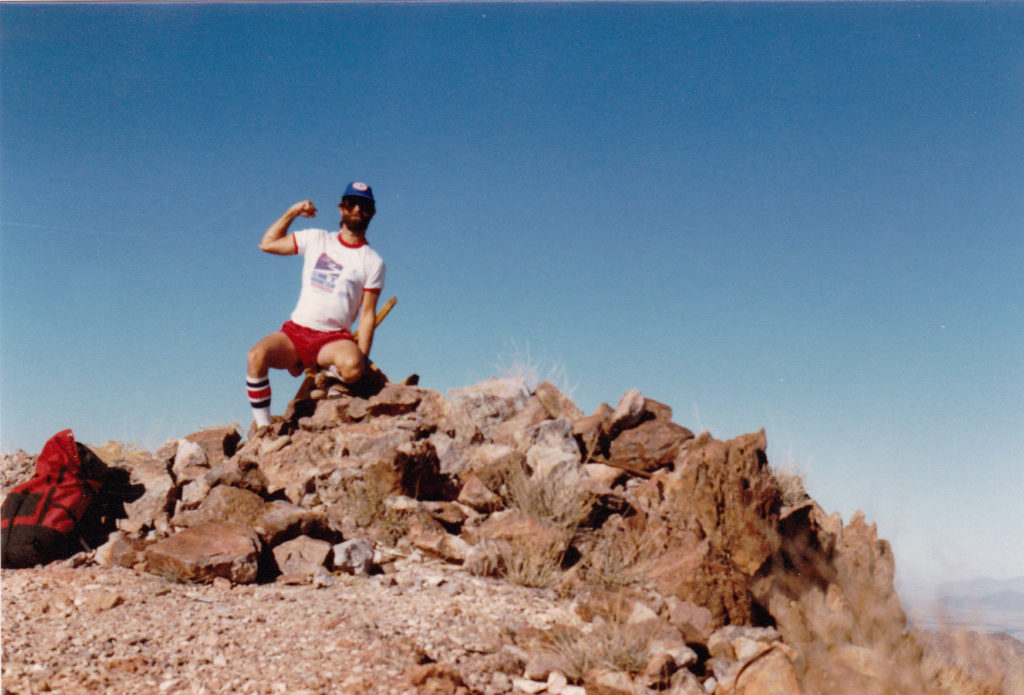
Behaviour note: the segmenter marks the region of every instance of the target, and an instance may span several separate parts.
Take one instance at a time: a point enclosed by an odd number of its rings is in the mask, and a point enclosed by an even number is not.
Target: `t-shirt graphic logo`
[[[312,271],[310,280],[313,287],[322,291],[329,293],[333,292],[337,284],[338,279],[344,267],[325,253],[322,253],[317,260]]]

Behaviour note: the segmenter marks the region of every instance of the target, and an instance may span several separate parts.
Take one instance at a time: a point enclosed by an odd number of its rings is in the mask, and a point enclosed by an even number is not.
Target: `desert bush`
[[[633,518],[617,522],[608,521],[596,535],[596,540],[589,548],[582,562],[582,572],[584,583],[590,585],[610,588],[634,585],[644,577],[643,564],[658,556],[661,545],[641,519]]]
[[[564,574],[562,569],[568,543],[568,537],[564,537],[554,544],[542,542],[532,538],[511,540],[501,545],[500,574],[507,580],[518,585],[537,588],[556,588],[563,582]]]
[[[555,524],[561,531],[557,542],[552,543],[549,539],[517,539],[502,547],[503,576],[511,582],[526,586],[548,588],[558,588],[564,581],[563,567],[567,551],[579,526],[591,513],[596,497],[584,488],[577,474],[554,476],[531,475],[523,462],[515,462],[506,469],[502,485],[507,505],[526,515]]]
[[[579,474],[558,477],[531,475],[522,461],[511,465],[506,469],[502,487],[505,492],[507,504],[527,515],[553,522],[570,533],[575,531],[579,524],[589,516],[594,504],[596,497],[585,489],[581,482]]]
[[[551,648],[566,659],[570,665],[569,677],[578,680],[591,669],[605,667],[633,674],[643,671],[647,663],[649,636],[642,628],[613,622],[598,621],[581,630],[553,630],[550,634]]]
[[[788,461],[780,468],[771,470],[781,493],[783,506],[795,506],[804,502],[810,498],[805,489],[803,482],[804,471],[792,462]]]

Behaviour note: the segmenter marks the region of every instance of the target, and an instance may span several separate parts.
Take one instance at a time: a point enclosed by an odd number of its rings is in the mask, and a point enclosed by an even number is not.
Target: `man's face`
[[[354,231],[365,231],[375,212],[374,202],[366,198],[351,196],[343,198],[338,210],[341,212],[343,225]]]

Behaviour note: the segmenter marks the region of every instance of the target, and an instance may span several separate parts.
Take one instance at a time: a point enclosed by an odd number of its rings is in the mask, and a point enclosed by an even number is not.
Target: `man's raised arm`
[[[292,255],[296,253],[295,241],[288,234],[288,229],[296,217],[300,216],[311,218],[316,215],[317,210],[311,201],[305,200],[294,204],[276,221],[267,229],[260,242],[259,248],[266,252],[279,255]]]

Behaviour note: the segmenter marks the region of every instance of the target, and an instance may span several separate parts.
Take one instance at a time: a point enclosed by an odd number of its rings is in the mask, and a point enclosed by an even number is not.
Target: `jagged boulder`
[[[878,538],[875,526],[866,524],[862,513],[856,514],[844,528],[838,515],[828,516],[812,501],[786,511],[779,523],[781,544],[751,591],[772,616],[786,643],[799,650],[807,661],[801,673],[804,684],[841,693],[880,692],[897,684],[902,692],[919,692],[923,679],[920,669],[922,650],[906,631],[906,620],[894,588],[894,559],[888,543]]]
[[[260,542],[254,531],[246,525],[230,521],[208,521],[197,526],[183,530],[146,548],[145,559],[149,571],[177,582],[208,582],[217,577],[224,577],[237,584],[250,583],[256,579],[259,567]]]
[[[763,431],[724,442],[716,441],[706,434],[682,443],[672,469],[660,469],[636,490],[635,500],[647,523],[649,532],[657,546],[653,559],[646,564],[646,576],[662,593],[701,605],[710,610],[717,624],[750,624],[754,619],[756,609],[750,586],[761,567],[778,550],[780,543],[777,527],[781,500],[778,487],[767,464],[765,435]]]

